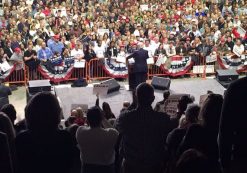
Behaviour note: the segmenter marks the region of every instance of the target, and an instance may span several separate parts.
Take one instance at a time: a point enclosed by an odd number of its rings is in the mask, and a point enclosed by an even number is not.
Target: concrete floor
[[[19,86],[17,90],[12,91],[12,95],[9,96],[9,99],[10,103],[14,105],[16,109],[17,113],[17,120],[15,121],[19,121],[23,119],[24,117],[24,109],[26,105],[26,88],[23,86]]]
[[[209,90],[219,94],[223,94],[225,89],[214,79],[208,79],[204,80],[196,78],[191,78],[187,79],[174,79],[172,80],[170,89],[172,93],[183,93],[190,94],[194,96],[197,104],[199,101],[200,95],[204,94]],[[64,112],[65,118],[67,117],[71,108],[71,104],[87,104],[89,107],[94,105],[96,97],[92,93],[92,85],[85,88],[70,88],[70,85],[55,85],[55,89],[60,100],[61,100],[61,104]],[[122,107],[123,101],[131,101],[131,93],[125,89],[126,85],[126,82],[118,82],[121,86],[120,90],[107,96],[100,99],[100,106],[103,101],[109,102],[114,114],[118,116],[119,112]],[[21,86],[17,90],[13,91],[10,97],[10,101],[15,107],[17,111],[17,121],[18,121],[24,118],[24,109],[26,105],[26,91],[25,87]],[[155,96],[156,98],[154,103],[161,100],[163,92],[159,90],[155,90]]]

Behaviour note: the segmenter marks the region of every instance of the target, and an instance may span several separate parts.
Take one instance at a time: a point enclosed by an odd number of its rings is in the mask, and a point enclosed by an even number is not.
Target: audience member
[[[84,113],[81,107],[78,107],[74,110],[76,110],[77,114],[75,114],[75,119],[74,123],[78,125],[79,126],[85,125],[85,120],[86,122],[84,115]]]
[[[87,120],[90,127],[86,127],[82,126],[77,129],[76,138],[78,142],[79,148],[81,152],[81,160],[83,167],[83,173],[94,173],[98,172],[107,173],[114,173],[115,150],[114,149],[118,136],[118,132],[114,129],[111,128],[105,129],[101,127],[102,121],[102,113],[100,109],[96,106],[89,109],[87,113]]]
[[[102,104],[102,108],[104,113],[105,118],[108,120],[114,118],[115,119],[116,118],[114,114],[112,112],[110,106],[107,102],[103,102]]]
[[[198,105],[194,104],[190,104],[186,110],[185,114],[185,118],[181,121],[180,119],[180,122],[179,127],[170,132],[166,139],[168,150],[170,154],[169,166],[168,168],[172,173],[173,167],[178,158],[178,150],[179,146],[185,135],[187,130],[190,126],[191,125],[195,123],[198,123],[198,118],[200,110],[200,108]]]
[[[15,121],[17,117],[16,116],[16,112],[15,107],[11,104],[6,104],[1,108],[1,112],[3,112],[8,116],[11,121],[13,126],[15,126]]]
[[[126,112],[120,115],[116,123],[116,127],[119,131],[122,136],[122,145],[124,153],[123,170],[124,173],[140,172],[147,173],[151,173],[155,172],[158,173],[164,171],[164,164],[166,161],[165,157],[167,156],[166,151],[165,145],[165,141],[166,137],[170,130],[170,121],[169,116],[164,113],[157,112],[152,109],[151,105],[155,98],[154,94],[154,90],[152,86],[145,83],[141,83],[137,88],[136,92],[137,100],[137,108],[129,112]]]
[[[9,104],[9,98],[8,96],[12,94],[11,89],[9,87],[4,85],[4,80],[0,78],[0,110],[5,104]]]
[[[71,170],[74,154],[75,149],[75,145],[70,134],[63,130],[59,130],[58,126],[60,122],[61,109],[59,103],[57,99],[53,94],[45,92],[41,92],[32,97],[25,109],[25,116],[27,124],[28,130],[25,131],[17,135],[16,140],[16,147],[17,157],[19,164],[20,169],[19,172],[28,173],[34,172],[41,173],[47,172],[48,173],[67,173]]]
[[[168,99],[170,95],[170,91],[169,90],[165,90],[167,91],[164,91],[163,96],[163,100],[157,103],[154,109],[159,112],[166,112],[166,108],[167,104],[166,100]]]
[[[16,171],[16,165],[15,148],[14,141],[16,136],[15,133],[14,128],[11,122],[11,121],[5,113],[1,112],[0,113],[0,132],[4,133],[6,135],[7,143],[5,147],[8,147],[6,151],[4,152],[8,152],[9,149],[10,159],[11,159],[10,162],[11,165],[8,166],[12,166],[11,170]],[[7,162],[5,163],[7,164],[9,163]],[[5,164],[4,163],[0,163],[3,164]],[[0,155],[2,155],[1,153]],[[7,159],[6,161],[8,161]]]
[[[218,160],[219,159],[218,152],[217,139],[219,127],[219,122],[221,111],[223,100],[223,99],[222,95],[216,94],[210,94],[206,100],[203,104],[199,115],[202,119],[201,125],[196,124],[189,127],[184,137],[182,143],[181,141],[179,152],[181,153],[190,148],[196,149],[200,151],[206,155],[209,158],[212,169],[216,172],[220,172]]]
[[[208,158],[202,153],[194,149],[190,149],[190,150],[185,151],[181,156],[176,165],[175,172],[173,173],[208,173],[212,172]]]
[[[124,101],[123,103],[123,107],[120,111],[120,114],[126,111],[128,111],[128,107],[130,106],[130,102],[128,101]]]
[[[129,111],[136,109],[137,105],[137,99],[136,94],[136,90],[133,90],[132,93],[132,101],[129,107],[128,108]]]
[[[0,131],[0,154],[1,152],[0,157],[0,168],[1,172],[8,173],[14,173],[12,160],[11,155],[10,149],[8,141],[8,136],[4,133]]]
[[[247,144],[246,137],[247,139],[246,132],[246,112],[247,92],[245,88],[247,87],[247,77],[238,80],[230,85],[227,90],[224,101],[220,120],[219,135],[219,146],[220,160],[224,173],[232,172],[230,173],[241,172],[246,173],[247,171],[246,163],[247,159],[247,150],[246,146]]]
[[[181,97],[178,102],[177,108],[177,112],[175,116],[173,117],[171,117],[172,129],[177,128],[179,125],[179,120],[182,119],[180,118],[185,116],[185,110],[187,109],[187,105],[191,103],[192,103],[192,102],[191,98],[187,95],[185,95]]]

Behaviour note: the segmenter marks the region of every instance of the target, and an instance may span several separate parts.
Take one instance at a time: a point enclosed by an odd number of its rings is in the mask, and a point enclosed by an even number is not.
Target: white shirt
[[[234,45],[233,49],[233,53],[234,53],[238,56],[240,57],[243,53],[244,51],[244,47],[242,43],[240,46],[236,45]]]
[[[233,21],[233,26],[236,27],[240,27],[241,25],[241,21],[239,19],[238,21],[236,20]]]
[[[74,47],[74,49],[72,49],[71,54],[72,57],[76,58],[80,57],[84,57],[84,53],[82,49],[78,49],[77,51]]]
[[[32,5],[34,0],[26,0],[26,4],[28,5]]]
[[[144,46],[143,49],[148,51],[149,58],[152,58],[154,56],[155,50],[152,46],[149,45],[148,47]]]
[[[220,30],[217,30],[214,35],[214,40],[216,43],[219,38],[220,38],[221,34]]]
[[[136,29],[133,34],[136,36],[140,36],[140,34],[139,30]]]
[[[96,57],[99,58],[104,58],[105,49],[104,45],[101,45],[100,48],[97,44],[94,48],[95,54],[96,52]]]
[[[166,51],[169,47],[169,44],[165,44],[164,42],[163,47]]]
[[[155,41],[151,41],[151,48],[152,46],[154,50],[155,50],[159,47],[160,43],[161,42],[156,43]],[[155,51],[154,51],[154,52],[155,52]]]
[[[172,46],[170,49],[170,45],[166,50],[165,48],[166,52],[166,53],[168,57],[175,56],[176,55],[176,51],[175,46]]]
[[[118,132],[114,129],[110,128],[106,129],[100,128],[91,128],[82,126],[78,128],[76,135],[76,137],[80,151],[81,155],[81,159],[82,163],[90,164],[103,165],[109,165],[114,163],[115,157],[115,148],[114,148],[117,141],[118,136]]]

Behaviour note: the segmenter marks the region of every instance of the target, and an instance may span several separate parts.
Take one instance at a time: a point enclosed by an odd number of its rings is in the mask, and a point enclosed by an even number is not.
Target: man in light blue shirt
[[[52,38],[54,38],[54,42],[51,42],[48,46],[54,55],[55,52],[59,52],[57,53],[61,54],[64,47],[64,44],[63,43],[59,41],[59,35],[56,35]]]
[[[38,50],[37,55],[38,59],[44,62],[45,62],[49,59],[52,58],[53,54],[51,50],[49,49],[51,48],[46,47],[46,43],[44,41],[41,46],[41,48],[42,49]]]

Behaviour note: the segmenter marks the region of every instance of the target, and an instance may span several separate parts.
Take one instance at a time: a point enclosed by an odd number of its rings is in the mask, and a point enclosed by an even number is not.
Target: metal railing
[[[91,81],[94,80],[101,80],[108,79],[114,77],[110,74],[106,72],[108,71],[104,69],[104,64],[103,59],[93,59],[88,62],[85,63],[85,68],[73,68],[70,77],[65,80],[70,81],[72,81],[81,78]],[[30,70],[27,65],[23,69],[17,70],[15,68],[5,80],[7,82],[15,84],[19,83],[20,84],[25,84],[30,80],[41,80],[45,78],[39,70],[39,69]],[[207,69],[208,65],[214,66],[214,71],[216,70],[217,66],[217,61],[212,63],[206,63],[206,61],[204,57],[199,57],[198,61],[195,61],[184,74],[192,76],[199,74],[202,75],[199,77],[205,78],[207,73]],[[168,73],[170,72],[164,70],[160,67],[154,64],[150,65],[148,65],[148,77],[149,79],[153,77],[154,76],[174,76]],[[194,67],[199,67],[202,68],[198,71],[193,70]],[[157,58],[158,57],[154,57],[154,62],[156,62]]]

